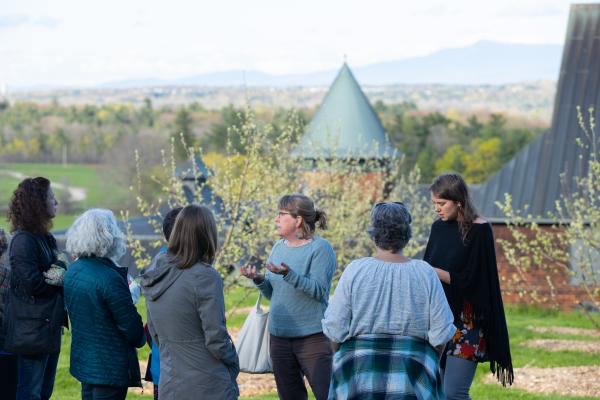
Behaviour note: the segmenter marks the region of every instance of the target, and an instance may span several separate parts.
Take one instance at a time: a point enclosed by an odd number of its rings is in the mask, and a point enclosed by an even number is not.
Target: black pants
[[[127,387],[106,386],[102,385],[97,385],[82,383],[82,400],[125,400],[127,393]]]
[[[8,354],[0,354],[0,391],[4,394],[0,395],[0,399],[13,400],[16,398],[16,394],[18,378],[18,359],[16,355]]]
[[[317,400],[323,400],[327,399],[330,384],[333,353],[329,339],[322,333],[318,333],[309,336],[296,338],[284,338],[271,335],[270,351],[273,364],[274,373],[278,394],[281,400],[304,400],[308,398],[307,391],[302,378],[306,377]]]

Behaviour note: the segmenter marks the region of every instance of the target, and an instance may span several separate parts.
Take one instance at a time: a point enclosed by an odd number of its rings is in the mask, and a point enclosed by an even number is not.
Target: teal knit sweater
[[[283,262],[291,268],[285,277],[267,271],[264,282],[257,285],[265,297],[270,298],[269,331],[272,335],[282,337],[303,337],[322,331],[321,320],[327,307],[333,274],[336,269],[336,261],[335,254],[330,244],[324,238],[314,237],[312,241],[300,247],[289,247],[282,239],[275,244],[267,261],[279,266]]]

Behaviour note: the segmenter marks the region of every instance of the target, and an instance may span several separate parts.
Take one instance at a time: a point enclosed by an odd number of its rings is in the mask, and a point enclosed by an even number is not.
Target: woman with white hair
[[[77,260],[66,271],[64,282],[65,301],[72,324],[72,337],[70,367],[70,373],[82,383],[82,399],[125,399],[128,386],[141,386],[140,371],[135,348],[145,345],[145,337],[142,320],[133,303],[128,286],[126,268],[121,267],[116,263],[125,252],[125,237],[119,228],[112,212],[104,209],[91,209],[81,215],[67,232],[66,250]]]

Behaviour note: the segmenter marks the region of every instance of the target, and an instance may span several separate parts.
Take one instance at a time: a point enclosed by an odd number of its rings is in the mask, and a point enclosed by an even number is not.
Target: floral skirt
[[[460,358],[476,362],[482,362],[487,361],[486,350],[486,342],[483,330],[479,327],[475,326],[473,320],[473,306],[469,303],[465,301],[460,318],[460,325],[453,337],[446,347],[446,355]]]

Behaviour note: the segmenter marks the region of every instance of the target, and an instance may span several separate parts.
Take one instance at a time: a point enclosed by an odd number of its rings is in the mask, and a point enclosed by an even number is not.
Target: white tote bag
[[[255,306],[250,312],[244,323],[239,333],[236,345],[239,361],[241,371],[249,373],[268,373],[273,371],[270,353],[270,336],[268,330],[268,313],[263,310],[260,304],[262,295],[259,291],[259,296]]]

